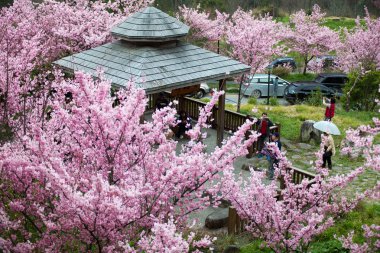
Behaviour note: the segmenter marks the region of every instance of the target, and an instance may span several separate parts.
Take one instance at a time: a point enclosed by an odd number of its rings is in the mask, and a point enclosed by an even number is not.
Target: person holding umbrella
[[[325,168],[327,163],[329,169],[331,170],[332,168],[332,164],[331,157],[336,154],[335,153],[335,146],[334,141],[332,135],[340,135],[340,132],[338,128],[335,124],[330,121],[320,121],[313,124],[313,127],[323,132],[322,139],[324,146],[323,163],[322,167]]]
[[[332,170],[332,161],[331,159],[334,154],[335,156],[335,146],[333,138],[329,133],[325,132],[323,134],[324,147],[323,160],[323,162],[322,167],[325,168],[326,167],[326,163],[327,161],[328,169],[331,170]]]

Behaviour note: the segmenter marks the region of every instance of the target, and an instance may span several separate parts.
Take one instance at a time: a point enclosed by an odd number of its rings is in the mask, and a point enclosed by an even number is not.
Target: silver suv
[[[248,76],[248,78],[242,87],[242,94],[245,96],[251,96],[255,98],[259,98],[263,96],[268,96],[268,75],[266,74],[256,74],[253,76]],[[281,97],[285,95],[284,94],[285,89],[290,83],[287,81],[274,75],[270,75],[270,84],[269,95],[272,96],[274,95],[274,84],[273,86],[276,76],[278,79],[278,81],[277,96]]]

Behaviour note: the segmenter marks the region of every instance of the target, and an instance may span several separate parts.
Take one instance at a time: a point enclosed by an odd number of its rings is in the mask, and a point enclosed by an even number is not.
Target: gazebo
[[[212,80],[219,80],[219,90],[225,90],[225,82],[227,78],[238,76],[249,71],[250,67],[237,61],[190,44],[180,40],[188,34],[189,27],[167,14],[153,7],[147,7],[141,11],[133,14],[123,22],[112,28],[111,33],[115,41],[66,57],[53,62],[67,72],[83,71],[96,77],[98,69],[102,69],[106,78],[110,79],[114,87],[121,88],[132,78],[136,86],[145,90],[146,94],[156,94],[163,91],[170,91],[193,86]],[[223,139],[225,96],[221,96],[218,103],[219,107],[217,121],[217,141],[219,145]]]

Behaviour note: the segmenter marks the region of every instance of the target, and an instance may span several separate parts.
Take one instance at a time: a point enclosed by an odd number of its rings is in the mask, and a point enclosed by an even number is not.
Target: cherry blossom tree
[[[375,252],[380,250],[380,226],[373,224],[371,226],[365,225],[362,226],[366,240],[367,241],[362,244],[358,244],[353,242],[353,237],[354,233],[353,231],[346,237],[343,236],[338,239],[343,243],[343,247],[349,249],[351,253],[356,253]]]
[[[220,53],[220,40],[223,40],[225,36],[228,22],[229,15],[225,13],[222,13],[215,9],[215,18],[211,18],[211,13],[200,10],[200,6],[198,4],[197,8],[189,8],[185,6],[179,7],[179,12],[177,15],[177,17],[183,20],[186,24],[192,28],[190,32],[189,40],[190,39],[192,40],[203,41],[203,46],[209,49]],[[217,42],[217,45],[214,44]]]
[[[24,131],[28,115],[32,108],[40,107],[40,111],[46,111],[47,100],[50,90],[45,84],[47,76],[51,76],[51,68],[50,63],[54,60],[66,55],[84,50],[104,43],[112,39],[109,32],[110,28],[130,14],[149,4],[153,0],[109,1],[90,1],[86,0],[72,1],[45,1],[37,6],[33,4],[31,0],[16,0],[12,6],[0,9],[0,90],[1,102],[0,111],[2,124],[11,124],[14,129],[23,124]],[[14,119],[22,119],[21,122]]]
[[[374,139],[376,135],[380,134],[380,122],[378,118],[374,118],[374,126],[361,126],[356,129],[348,129],[346,138],[348,145],[342,149],[342,154],[350,154],[355,151],[362,153],[366,161],[365,163],[365,167],[380,172],[380,145],[375,143]],[[356,243],[353,241],[354,231],[351,231],[347,236],[343,236],[338,239],[343,243],[343,247],[349,249],[352,253],[367,252],[374,252],[380,250],[380,228],[377,224],[367,225],[366,224],[362,226],[364,232],[365,242],[361,244]],[[380,200],[380,180],[377,181],[376,189],[370,197],[375,200]]]
[[[290,17],[290,21],[292,29],[292,32],[288,34],[285,41],[288,48],[292,51],[299,53],[303,59],[304,65],[303,73],[305,74],[309,63],[315,56],[327,54],[332,51],[338,48],[340,44],[338,33],[332,30],[327,27],[323,26],[325,13],[322,13],[320,8],[318,5],[314,5],[311,15],[307,15],[305,11],[303,10],[297,12]]]
[[[259,71],[263,71],[274,55],[278,55],[282,53],[282,47],[278,45],[286,32],[285,27],[281,24],[276,22],[269,16],[259,17],[255,17],[252,11],[247,12],[239,8],[231,17],[224,13],[220,13],[217,9],[215,19],[212,19],[210,13],[200,11],[199,8],[195,9],[184,7],[180,8],[179,16],[183,18],[186,24],[188,24],[192,29],[193,38],[198,39],[200,38],[212,41],[224,39],[229,48],[227,54],[242,62],[247,64],[252,67],[251,73],[253,74]]]
[[[227,41],[231,47],[231,55],[235,58],[251,67],[251,74],[254,74],[260,71],[264,71],[266,66],[267,66],[274,55],[279,55],[283,52],[283,48],[279,44],[286,32],[285,27],[281,24],[274,21],[271,16],[258,17],[258,18],[253,15],[252,11],[246,12],[240,9],[238,9],[232,16],[227,31]]]
[[[227,46],[225,54],[234,58],[250,66],[251,66],[251,75],[264,70],[270,62],[274,55],[280,55],[284,52],[284,48],[279,44],[287,32],[287,28],[283,25],[274,21],[272,17],[268,16],[260,17],[255,17],[252,11],[246,11],[239,9],[229,18],[228,14],[221,13],[216,10],[216,18],[212,19],[209,13],[203,12],[198,9],[183,7],[180,10],[180,15],[189,26],[193,28],[193,34],[194,38],[208,39],[206,45],[210,46],[209,41],[224,39]],[[240,107],[240,97],[238,103],[238,112]],[[240,80],[241,87],[243,80]]]
[[[21,251],[43,250],[54,251],[71,250],[122,251],[136,243],[149,252],[154,251],[157,240],[173,235],[176,242],[178,237],[172,229],[174,222],[178,228],[183,225],[189,213],[207,207],[210,200],[209,195],[215,194],[219,171],[233,169],[232,164],[235,158],[247,153],[247,146],[252,144],[258,134],[253,134],[250,140],[245,141],[245,132],[254,124],[249,120],[220,148],[209,154],[202,152],[205,147],[201,140],[205,137],[202,131],[220,94],[216,92],[209,105],[202,109],[199,121],[189,133],[192,139],[177,156],[175,141],[166,139],[165,132],[176,123],[175,110],[169,107],[156,111],[153,115],[153,121],[140,124],[147,100],[143,91],[135,89],[132,83],[116,94],[119,104],[115,106],[115,98],[110,95],[111,84],[100,76],[97,82],[91,77],[77,72],[74,80],[57,80],[53,86],[56,91],[50,117],[42,130],[39,124],[34,124],[28,134],[3,146],[0,153],[0,192],[0,224],[1,246],[4,250]],[[178,250],[186,248],[192,240],[190,235],[187,242],[178,242]],[[146,239],[141,239],[141,231],[146,231]],[[196,242],[199,247],[205,245],[206,241]],[[148,233],[151,228],[155,235]]]
[[[347,175],[340,175],[328,178],[328,171],[321,168],[321,160],[316,160],[317,175],[312,181],[305,179],[299,184],[292,183],[292,176],[291,165],[275,145],[269,144],[269,148],[279,160],[279,164],[275,174],[282,179],[286,189],[279,190],[275,181],[266,186],[263,182],[266,173],[252,171],[248,181],[236,180],[233,174],[227,172],[223,187],[224,197],[231,201],[241,218],[247,221],[246,229],[255,236],[264,240],[265,246],[276,252],[306,252],[309,245],[313,238],[334,224],[334,219],[338,217],[343,213],[351,210],[366,196],[370,196],[375,192],[380,192],[379,184],[363,193],[357,195],[350,199],[346,198],[341,192],[357,177],[364,172],[364,168],[360,167]],[[322,148],[317,157],[322,158]]]
[[[380,69],[380,53],[378,49],[380,46],[380,18],[374,19],[371,18],[367,8],[365,9],[366,15],[364,19],[365,24],[361,24],[360,18],[357,18],[356,23],[356,27],[351,31],[344,29],[344,41],[338,51],[338,62],[341,69],[347,72],[360,70],[358,71],[364,72],[376,69]]]

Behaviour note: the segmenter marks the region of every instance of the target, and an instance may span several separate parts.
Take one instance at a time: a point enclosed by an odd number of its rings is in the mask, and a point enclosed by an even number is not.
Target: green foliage
[[[251,243],[242,247],[241,249],[241,253],[252,253],[257,252],[268,253],[272,252],[269,248],[265,247],[264,248],[262,247],[261,246],[263,242],[262,240],[256,240]]]
[[[278,99],[274,97],[270,97],[269,102],[270,105],[273,106],[278,106],[279,104],[279,103]]]
[[[228,88],[226,91],[226,93],[234,94],[238,94],[239,92],[239,88]]]
[[[341,236],[346,236],[350,231],[355,231],[354,242],[358,243],[362,243],[366,240],[363,236],[363,231],[362,226],[365,224],[369,225],[374,224],[380,224],[380,204],[375,202],[361,202],[355,210],[344,215],[341,219],[336,222],[334,226],[328,229],[323,233],[315,238],[314,242],[311,248],[311,252],[339,252],[337,251],[323,251],[325,244],[326,246],[331,245],[331,246],[341,244],[338,240],[334,239],[334,235]],[[326,242],[330,242],[327,245]]]
[[[326,18],[324,25],[333,30],[338,31],[343,28],[351,29],[355,27],[356,25],[355,19],[351,18],[339,17],[329,17],[331,18]]]
[[[305,75],[300,73],[292,73],[282,78],[290,82],[303,81],[313,81],[315,79],[316,75],[317,74],[307,73]]]
[[[7,124],[6,123],[2,123],[1,125],[0,123],[0,143],[3,143],[12,140],[13,136],[13,132],[11,127]]]
[[[308,99],[306,101],[307,104],[313,106],[321,106],[322,104],[322,93],[320,89],[316,89],[318,90],[312,92],[310,97],[308,97]]]
[[[349,252],[349,250],[343,248],[341,243],[339,240],[335,239],[330,239],[332,240],[329,240],[321,242],[316,242],[311,245],[311,249],[309,251],[313,253],[338,253]]]
[[[215,252],[221,252],[230,245],[235,245],[236,243],[236,237],[232,235],[220,235],[222,236],[218,236],[217,239],[214,244],[217,251]]]
[[[380,93],[378,92],[379,88],[380,80],[380,71],[370,71],[365,74],[357,79],[358,73],[349,73],[349,81],[344,89],[344,96],[342,100],[343,104],[346,104],[348,98],[347,94],[351,89],[354,86],[350,94],[349,101],[350,99],[350,108],[352,109],[364,111],[374,111],[377,105],[374,99],[380,99]],[[355,83],[356,80],[358,80],[356,84]]]
[[[337,253],[350,252],[343,248],[341,243],[338,239],[334,239],[334,235],[341,236],[347,236],[347,234],[353,230],[355,231],[354,242],[359,243],[363,243],[364,241],[362,225],[380,224],[380,204],[375,202],[361,202],[353,211],[342,216],[335,224],[320,235],[315,238],[311,244],[308,252],[315,253]],[[265,247],[263,249],[261,246],[263,240],[257,239],[242,247],[240,252],[245,253],[262,252],[264,253],[273,251]]]
[[[272,72],[272,74],[276,75],[282,78],[286,77],[287,76],[291,73],[291,69],[284,67],[280,66],[275,68],[274,68]]]
[[[206,103],[210,102],[210,98],[202,98],[199,100]]]
[[[258,102],[256,98],[252,97],[249,98],[247,103],[251,105],[257,105],[257,101]]]

